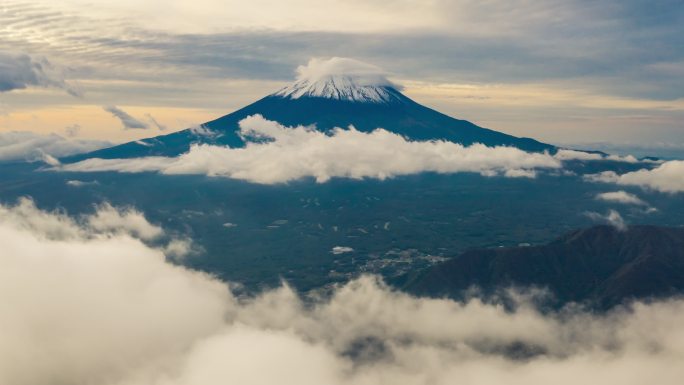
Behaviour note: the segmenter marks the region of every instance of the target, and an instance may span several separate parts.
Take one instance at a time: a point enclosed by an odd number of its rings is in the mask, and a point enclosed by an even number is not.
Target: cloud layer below
[[[354,129],[336,129],[330,134],[323,133],[308,127],[286,127],[255,114],[240,121],[240,133],[249,142],[245,148],[233,148],[205,145],[196,145],[187,153],[175,158],[155,157],[128,159],[90,159],[77,163],[63,166],[60,170],[89,172],[94,171],[142,172],[155,171],[167,174],[202,174],[239,179],[262,184],[282,183],[312,176],[318,182],[325,182],[334,177],[340,177],[357,179],[371,178],[386,179],[394,176],[426,172],[448,173],[463,172],[474,172],[489,176],[502,175],[509,177],[534,177],[537,169],[552,169],[561,167],[560,161],[549,154],[529,153],[510,147],[488,147],[478,144],[467,147],[454,143],[442,141],[426,142],[414,142],[382,129],[377,129],[370,133],[360,132]]]
[[[648,304],[635,304],[601,316],[576,310],[542,314],[534,308],[535,293],[510,292],[514,307],[508,311],[496,303],[473,298],[465,302],[417,298],[394,292],[372,277],[363,277],[335,289],[330,297],[302,299],[286,286],[240,301],[232,295],[228,285],[202,273],[166,262],[163,251],[146,245],[126,228],[92,226],[88,220],[75,220],[64,215],[39,211],[27,200],[14,207],[0,206],[0,239],[6,252],[0,253],[0,383],[19,385],[54,383],[124,385],[304,384],[358,385],[383,384],[485,384],[500,383],[532,385],[593,383],[626,385],[648,383],[679,384],[684,373],[680,363],[684,358],[684,302],[676,299]]]

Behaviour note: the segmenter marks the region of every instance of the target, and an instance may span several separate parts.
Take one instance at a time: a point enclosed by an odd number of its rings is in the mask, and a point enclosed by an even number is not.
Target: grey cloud
[[[73,96],[81,97],[82,93],[77,89],[65,81],[62,75],[46,58],[38,57],[33,57],[26,54],[16,54],[0,51],[0,92],[6,92],[14,90],[23,89],[33,86],[40,87],[48,87],[59,88],[64,90]]]
[[[103,106],[104,110],[110,113],[115,117],[120,120],[125,129],[145,129],[150,128],[148,124],[137,119],[133,117],[129,114],[116,106]]]
[[[115,34],[91,37],[87,34],[74,35],[70,41],[70,54],[78,54],[91,64],[89,69],[81,68],[85,76],[128,76],[149,79],[150,74],[143,69],[147,66],[157,71],[161,67],[183,69],[186,76],[223,77],[281,80],[291,80],[295,67],[311,57],[346,55],[373,63],[401,76],[423,80],[497,83],[571,81],[576,86],[605,91],[624,96],[671,99],[683,96],[684,80],[671,76],[671,68],[681,68],[684,61],[684,50],[679,43],[684,30],[684,6],[675,2],[656,6],[636,0],[624,1],[593,2],[576,0],[572,1],[527,2],[513,6],[507,2],[436,2],[445,15],[457,15],[469,19],[434,31],[398,31],[391,33],[284,32],[258,31],[209,34],[173,34],[120,25],[118,21],[108,22],[125,30],[127,39]],[[120,75],[104,73],[96,67],[104,59],[127,68]],[[67,25],[45,26],[58,37]],[[78,25],[90,26],[91,20],[79,19]],[[109,72],[118,70],[103,63]]]
[[[165,131],[167,128],[168,127],[164,125],[157,121],[151,114],[147,113],[146,116],[151,123],[158,129],[162,131]]]
[[[595,212],[586,212],[585,215],[594,221],[598,222],[605,223],[612,226],[621,231],[626,229],[627,225],[620,213],[614,210],[609,210],[606,214],[602,214]]]

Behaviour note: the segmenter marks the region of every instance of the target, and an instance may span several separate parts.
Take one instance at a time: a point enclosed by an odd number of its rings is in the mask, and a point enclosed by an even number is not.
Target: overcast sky
[[[90,0],[32,1],[1,0],[0,5],[0,131],[30,131],[118,142],[171,132],[224,115],[282,87],[294,78],[296,67],[314,57],[349,56],[384,68],[392,80],[405,86],[404,92],[419,102],[446,113],[497,130],[554,143],[609,142],[632,145],[684,147],[684,4],[679,0],[643,1],[639,0],[605,1],[563,0],[529,1],[421,0],[300,0],[278,1],[256,0],[145,0],[94,1]]]

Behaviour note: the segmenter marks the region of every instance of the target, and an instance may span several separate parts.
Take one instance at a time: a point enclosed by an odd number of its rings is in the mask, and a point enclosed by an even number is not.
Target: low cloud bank
[[[619,174],[613,171],[606,171],[601,173],[586,175],[584,179],[593,182],[612,183],[623,185],[639,186],[645,188],[667,193],[673,193],[684,192],[684,161],[680,160],[666,161],[654,169],[642,169],[637,171]]]
[[[227,285],[211,276],[169,263],[161,249],[148,246],[132,232],[95,229],[87,221],[38,210],[27,200],[14,207],[0,206],[0,318],[0,383],[17,385],[42,384],[167,385],[256,384],[329,384],[333,385],[408,384],[569,384],[590,383],[613,384],[679,384],[684,373],[684,328],[684,301],[676,299],[648,304],[637,303],[601,316],[572,309],[544,315],[535,309],[535,295],[511,292],[515,305],[512,310],[475,298],[465,302],[418,298],[390,290],[373,277],[363,277],[335,289],[331,296],[304,301],[287,286],[250,299],[236,299]]]
[[[67,156],[92,151],[113,145],[110,142],[89,140],[81,140],[66,138],[56,134],[49,134],[45,135],[29,132],[23,132],[14,131],[10,132],[0,132],[0,162],[5,161],[31,161],[46,160],[46,155],[53,158]]]
[[[561,149],[553,156],[557,159],[565,161],[571,160],[590,161],[606,161],[604,160],[612,161],[630,163],[652,163],[655,161],[647,160],[640,160],[632,155],[627,155],[623,156],[610,154],[606,155],[596,152],[589,152],[565,149]]]
[[[383,129],[377,129],[369,134],[352,129],[337,129],[328,135],[308,127],[287,127],[265,119],[260,115],[254,115],[240,121],[240,133],[248,143],[245,148],[232,148],[207,145],[193,146],[189,152],[174,158],[162,157],[151,157],[128,159],[90,159],[74,164],[65,165],[59,170],[84,172],[97,171],[138,172],[155,171],[167,174],[201,174],[238,179],[265,184],[281,183],[313,176],[319,184],[335,177],[358,179],[369,178],[383,179],[422,172],[453,173],[460,172],[474,172],[489,176],[500,175],[508,177],[534,177],[536,169],[554,169],[562,167],[559,160],[546,153],[530,153],[511,147],[488,147],[478,144],[467,147],[455,143],[443,141],[410,141]]]

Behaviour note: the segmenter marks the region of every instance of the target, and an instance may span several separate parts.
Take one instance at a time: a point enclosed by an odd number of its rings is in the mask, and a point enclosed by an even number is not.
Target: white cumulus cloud
[[[662,192],[673,193],[684,192],[684,161],[680,160],[667,161],[652,169],[643,169],[618,175],[615,171],[606,171],[601,173],[586,175],[585,179],[593,182],[614,183],[620,185],[628,185],[637,186]]]
[[[641,162],[648,163],[653,163],[653,160],[647,160],[641,161],[632,155],[621,156],[612,154],[606,155],[596,152],[590,152],[567,149],[559,149],[554,156],[558,159],[563,161],[574,160],[588,161],[601,160],[606,160],[629,163],[637,163]]]
[[[354,59],[341,57],[333,57],[328,59],[320,58],[313,58],[305,65],[300,65],[297,69],[297,81],[305,81],[309,83],[316,83],[328,78],[341,76],[353,78],[358,85],[363,86],[388,86],[401,89],[400,86],[388,80],[386,72],[380,67]]]
[[[41,384],[92,384],[115,385],[310,384],[350,385],[391,384],[404,385],[469,383],[474,385],[498,383],[534,385],[591,383],[633,385],[648,383],[672,385],[682,382],[684,353],[684,301],[677,299],[646,304],[638,303],[601,315],[572,310],[557,313],[537,311],[531,294],[513,294],[513,309],[475,298],[462,302],[414,297],[391,290],[373,277],[363,277],[335,289],[329,297],[305,300],[286,286],[251,298],[235,299],[228,285],[210,276],[168,262],[161,249],[150,247],[127,232],[102,232],[63,214],[42,212],[26,200],[16,206],[0,206],[0,322],[0,383],[18,385]]]
[[[138,172],[155,171],[167,174],[199,174],[245,180],[265,184],[283,183],[312,176],[319,184],[335,177],[358,179],[367,178],[385,179],[400,175],[406,175],[424,172],[446,173],[473,172],[485,175],[503,175],[509,177],[535,177],[535,169],[555,169],[561,167],[561,162],[547,153],[529,153],[513,147],[489,147],[479,144],[466,147],[456,143],[441,141],[411,141],[383,129],[377,129],[369,133],[360,132],[353,128],[345,129],[339,128],[328,134],[306,127],[286,127],[278,123],[264,119],[261,115],[253,115],[240,121],[240,133],[248,142],[245,148],[232,148],[208,145],[193,146],[189,152],[173,158],[161,157],[151,157],[128,159],[89,159],[78,163],[63,165],[59,170],[84,172],[99,171]]]
[[[118,232],[123,231],[143,240],[153,240],[162,236],[164,232],[162,228],[148,222],[144,215],[140,212],[131,208],[116,208],[107,202],[98,207],[95,213],[87,218],[87,222],[89,227],[100,232]]]
[[[635,195],[619,189],[619,191],[600,193],[596,195],[596,199],[605,201],[631,205],[646,206],[650,205]]]

